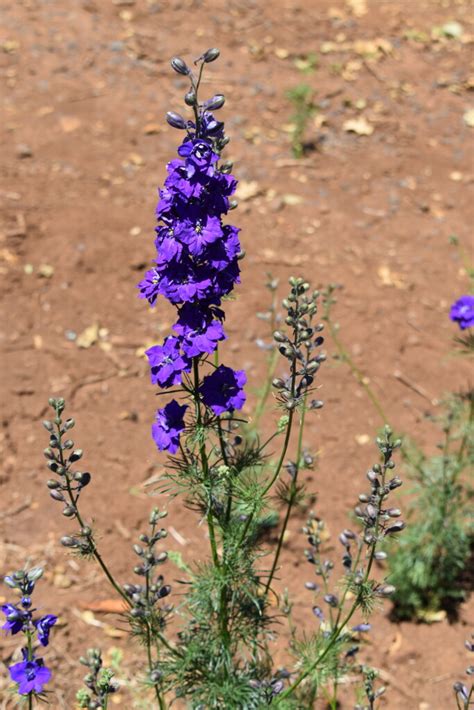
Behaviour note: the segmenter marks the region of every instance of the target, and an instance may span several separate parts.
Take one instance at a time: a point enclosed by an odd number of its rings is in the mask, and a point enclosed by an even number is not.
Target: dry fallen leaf
[[[288,193],[281,196],[284,204],[290,206],[295,206],[300,204],[303,202],[303,198],[301,196],[293,194]]]
[[[384,286],[394,287],[398,289],[405,289],[409,287],[402,275],[396,272],[392,272],[388,266],[383,265],[378,268],[377,273],[381,283]]]
[[[463,119],[465,123],[468,127],[474,127],[474,108],[471,108],[464,113],[463,118]]]
[[[369,136],[374,132],[374,128],[367,120],[364,116],[354,119],[349,119],[345,121],[343,125],[343,129],[347,132],[352,132],[358,135],[363,136]]]
[[[63,115],[65,116],[61,116],[59,120],[61,129],[64,133],[68,133],[72,132],[76,130],[80,127],[81,123],[79,117]]]
[[[76,343],[79,348],[88,348],[97,342],[99,335],[99,325],[96,323],[89,326],[76,338]]]
[[[361,17],[367,14],[368,10],[367,5],[367,0],[346,0],[346,3],[349,9],[351,10],[355,17]]]
[[[125,602],[119,599],[112,598],[106,599],[95,602],[84,602],[80,604],[81,608],[96,613],[122,613],[128,610],[128,607]]]
[[[262,193],[263,189],[257,181],[244,181],[240,181],[236,193],[236,198],[241,201],[245,201],[253,198]]]

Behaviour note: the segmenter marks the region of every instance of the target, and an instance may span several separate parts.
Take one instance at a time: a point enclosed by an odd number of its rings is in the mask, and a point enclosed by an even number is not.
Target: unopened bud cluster
[[[159,627],[164,626],[161,611],[156,608],[156,603],[169,595],[172,587],[164,584],[164,577],[160,575],[154,577],[154,569],[164,563],[168,556],[165,551],[159,552],[154,548],[156,544],[167,537],[167,531],[163,528],[158,529],[158,525],[161,519],[166,517],[166,512],[161,512],[155,508],[149,518],[150,530],[149,534],[142,533],[139,538],[140,543],[132,547],[140,562],[134,567],[135,574],[144,578],[144,584],[125,584],[123,588],[131,603],[131,615],[134,620],[148,624],[154,627],[157,621]]]
[[[90,482],[92,477],[89,472],[73,471],[71,467],[83,457],[83,450],[74,448],[74,440],[64,437],[75,425],[74,419],[70,418],[63,421],[62,416],[65,406],[64,398],[50,398],[49,403],[55,413],[54,420],[43,420],[43,425],[50,435],[49,446],[43,451],[49,470],[59,477],[46,481],[52,499],[63,504],[62,514],[66,517],[72,519],[77,519],[81,527],[79,533],[75,536],[64,536],[61,540],[63,546],[77,550],[83,554],[90,554],[94,549],[91,529],[83,524],[78,512],[78,503],[81,492]]]
[[[114,673],[112,670],[103,667],[102,659],[100,650],[96,649],[89,649],[87,655],[79,659],[81,664],[87,667],[89,670],[83,681],[87,689],[81,689],[77,694],[76,699],[80,708],[85,708],[88,710],[96,710],[100,708],[107,708],[108,696],[118,691],[118,684],[112,680]]]
[[[312,321],[317,312],[318,291],[310,291],[310,286],[304,279],[292,277],[289,281],[291,288],[289,295],[282,304],[287,313],[285,323],[288,327],[288,331],[278,330],[274,332],[273,336],[280,352],[290,363],[290,375],[285,378],[277,378],[273,380],[273,386],[278,392],[280,400],[289,411],[296,408],[305,394],[310,391],[315,376],[321,364],[327,357],[323,354],[314,355],[314,350],[322,345],[325,339],[318,334],[324,329],[322,324],[313,325]],[[315,400],[310,403],[310,407],[317,408],[322,406],[322,402]]]

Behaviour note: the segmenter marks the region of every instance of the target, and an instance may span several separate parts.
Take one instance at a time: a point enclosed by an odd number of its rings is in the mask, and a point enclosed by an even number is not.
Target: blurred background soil
[[[169,504],[164,496],[151,497],[146,481],[160,473],[163,465],[149,434],[157,402],[142,351],[168,333],[173,316],[161,303],[153,311],[137,298],[135,286],[153,257],[155,193],[181,136],[163,122],[166,110],[181,110],[186,81],[171,71],[168,60],[175,54],[190,60],[212,45],[221,48],[221,60],[209,67],[204,84],[205,94],[224,93],[228,101],[221,113],[232,141],[227,151],[240,182],[240,207],[232,215],[247,253],[237,298],[226,306],[229,339],[221,351],[226,363],[248,370],[250,404],[264,373],[265,354],[255,342],[268,334],[254,313],[265,308],[267,273],[280,278],[283,297],[289,275],[303,275],[318,287],[333,281],[342,285],[335,316],[351,355],[368,377],[397,430],[409,433],[433,453],[439,433],[427,417],[438,412],[437,402],[447,393],[465,387],[471,375],[465,362],[452,356],[455,327],[448,319],[449,304],[467,290],[467,279],[459,254],[448,242],[455,234],[469,251],[473,217],[473,5],[467,0],[293,0],[191,2],[184,0],[19,0],[0,3],[1,159],[0,175],[1,371],[0,572],[5,573],[26,563],[45,565],[45,580],[38,585],[36,604],[61,618],[45,657],[55,672],[49,707],[71,709],[83,672],[76,659],[92,644],[99,644],[108,660],[114,648],[126,649],[121,673],[135,679],[143,666],[143,650],[128,643],[123,621],[99,607],[113,596],[94,565],[78,562],[61,548],[57,539],[71,528],[46,490],[47,471],[41,454],[48,438],[41,426],[49,396],[64,396],[77,423],[74,433],[94,480],[84,494],[83,510],[99,530],[104,554],[120,581],[133,580],[131,545],[145,525],[149,508]],[[318,375],[325,408],[311,416],[304,444],[318,453],[318,465],[306,480],[317,496],[316,512],[325,518],[338,556],[337,536],[365,483],[365,471],[376,459],[372,441],[381,420],[347,368],[333,359],[334,344],[327,338],[328,361]],[[360,656],[380,669],[388,692],[382,706],[392,710],[444,710],[454,705],[452,686],[470,662],[463,644],[474,624],[473,600],[460,605],[458,620],[425,624],[391,623],[388,604],[373,619],[373,631]],[[280,589],[288,584],[297,619],[308,632],[316,622],[304,584],[312,575],[304,560],[304,511],[293,516],[283,554]],[[194,563],[206,555],[205,527],[177,501],[170,503],[168,547]],[[306,126],[304,158],[295,161],[291,152],[292,112],[286,92],[303,82],[310,87],[317,109]],[[6,667],[20,640],[1,634],[0,708],[10,708]],[[133,707],[135,683],[115,698],[120,707]],[[170,562],[164,570],[171,585],[181,574]],[[274,652],[284,662],[285,631]],[[352,687],[342,707],[354,707]],[[11,598],[3,587],[0,601]]]

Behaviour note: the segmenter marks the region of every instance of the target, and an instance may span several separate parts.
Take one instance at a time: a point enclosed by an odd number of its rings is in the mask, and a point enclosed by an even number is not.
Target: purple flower
[[[224,314],[220,309],[213,309],[190,304],[184,304],[179,312],[179,318],[173,329],[182,338],[182,351],[190,358],[200,356],[201,354],[214,352],[216,350],[218,341],[225,339],[225,335],[222,323],[218,320],[214,319],[214,316],[222,318]]]
[[[1,611],[6,615],[6,622],[1,628],[14,635],[22,630],[24,625],[31,617],[31,613],[26,611],[20,610],[12,604],[8,603],[1,606]]]
[[[459,327],[463,330],[474,326],[474,295],[464,295],[452,304],[450,311],[450,316],[451,320],[458,323]]]
[[[152,426],[152,436],[159,450],[168,450],[172,455],[178,451],[180,434],[185,428],[184,415],[188,405],[179,405],[176,400],[172,400],[164,408],[157,411],[156,416],[156,421]]]
[[[38,639],[43,646],[48,647],[50,630],[57,621],[57,616],[49,614],[42,617],[38,620],[34,622],[34,624],[37,630]]]
[[[159,291],[159,282],[160,278],[156,269],[152,269],[147,271],[144,278],[138,285],[140,292],[140,298],[145,298],[149,301],[150,305],[154,305],[156,301]]]
[[[200,390],[204,404],[210,408],[217,415],[222,414],[224,412],[242,408],[246,398],[243,388],[246,382],[246,376],[244,371],[235,371],[227,366],[221,365],[210,375],[204,377]]]
[[[352,631],[357,632],[361,632],[366,633],[364,632],[369,632],[371,628],[371,624],[367,623],[361,623],[357,625],[353,627],[352,626]]]
[[[151,380],[153,384],[158,384],[163,388],[167,388],[180,383],[181,379],[182,373],[190,371],[190,363],[187,357],[181,353],[181,341],[178,337],[168,336],[162,345],[151,346],[145,353],[148,358],[151,370]]]
[[[223,235],[223,231],[220,219],[212,216],[202,215],[202,217],[195,220],[187,220],[177,223],[175,230],[176,238],[188,246],[190,253],[194,256],[200,256],[206,246],[216,241]]]
[[[42,659],[37,659],[27,660],[27,649],[22,649],[23,656],[24,660],[9,667],[11,679],[18,684],[18,693],[22,695],[27,695],[31,692],[41,693],[45,684],[51,679],[51,672],[43,663]]]
[[[219,157],[212,149],[212,145],[211,141],[204,139],[191,139],[184,142],[178,150],[178,154],[186,160],[186,166],[188,169],[188,176],[192,177],[196,171],[207,176],[212,176],[215,171],[214,165],[218,161]]]

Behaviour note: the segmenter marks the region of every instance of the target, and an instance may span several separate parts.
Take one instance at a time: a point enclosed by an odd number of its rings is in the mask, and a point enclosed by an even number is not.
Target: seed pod
[[[78,542],[75,538],[68,536],[63,536],[60,541],[63,546],[71,548],[74,548],[78,546]]]
[[[46,458],[50,460],[54,460],[54,455],[53,451],[49,448],[45,448],[47,449],[44,449],[43,453],[45,457]]]
[[[397,533],[403,530],[406,526],[404,522],[402,521],[398,521],[392,525],[388,528],[386,529],[384,534],[385,536]]]
[[[47,487],[51,490],[53,490],[59,488],[61,484],[60,485],[59,481],[52,479],[51,479],[47,481]]]
[[[197,98],[195,93],[194,90],[189,90],[186,94],[184,98],[185,104],[192,107],[193,106],[197,103]]]
[[[171,592],[171,587],[168,585],[162,586],[158,594],[158,598],[164,598],[170,594]]]
[[[82,458],[83,454],[83,450],[79,449],[78,449],[74,451],[73,452],[69,457],[69,461],[71,462],[74,462],[79,460]]]
[[[52,422],[48,420],[44,420],[42,423],[45,429],[50,432],[53,432],[54,428],[54,426]]]
[[[395,518],[400,516],[401,514],[401,510],[397,508],[389,508],[386,512],[387,515]]]
[[[76,509],[71,506],[67,506],[63,509],[62,514],[66,517],[71,518],[75,516],[76,514]],[[51,492],[54,493],[54,492],[55,491]]]
[[[202,56],[202,58],[205,63],[210,63],[214,61],[220,56],[220,52],[219,49],[215,48],[209,48]]]
[[[64,496],[60,491],[56,490],[51,490],[50,493],[50,497],[55,500],[61,502],[65,502],[65,500],[66,500]]]
[[[387,559],[387,553],[383,551],[376,551],[374,555],[375,559],[379,561],[381,561]]]
[[[139,556],[143,556],[144,552],[143,548],[139,545],[138,544],[134,544],[133,547],[134,552]]]
[[[318,587],[318,585],[314,582],[306,582],[304,586],[305,586],[306,589],[314,591],[317,591]]]
[[[189,69],[184,61],[179,57],[173,57],[170,63],[171,63],[172,68],[178,73],[184,75],[188,75],[190,70]]]
[[[183,130],[186,129],[186,122],[184,118],[180,115],[174,112],[167,112],[166,119],[169,125],[177,129]]]

